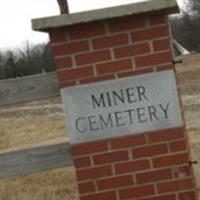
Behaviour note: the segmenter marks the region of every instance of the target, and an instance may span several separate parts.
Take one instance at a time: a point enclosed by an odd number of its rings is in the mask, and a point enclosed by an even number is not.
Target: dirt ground
[[[63,141],[67,141],[67,133],[60,99],[55,97],[47,100],[33,102],[17,105],[0,107],[0,150],[11,149],[16,149],[35,144],[39,145],[57,143]],[[75,183],[74,167],[67,168],[59,169],[24,176],[0,179],[0,200],[59,200],[63,199],[72,200],[77,200],[77,189]],[[195,166],[195,171],[198,183],[200,186],[200,105],[200,55],[195,55],[182,58],[184,63],[176,65],[178,79],[185,112],[185,116],[191,149],[193,159],[199,161],[199,164]]]

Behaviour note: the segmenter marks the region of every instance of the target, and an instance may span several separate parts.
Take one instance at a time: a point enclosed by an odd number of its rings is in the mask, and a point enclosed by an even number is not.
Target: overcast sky
[[[59,13],[58,5],[56,0],[0,0],[0,49],[11,48],[16,47],[20,47],[24,45],[26,41],[33,43],[38,43],[43,42],[48,40],[48,35],[44,33],[39,33],[31,30],[31,18],[37,18],[55,15],[58,15]],[[69,4],[70,12],[77,12],[81,11],[94,9],[111,6],[136,2],[144,0],[68,0]]]
[[[50,16],[59,14],[58,6],[56,0],[0,0],[0,49],[10,48],[23,46],[27,40],[33,43],[38,43],[49,40],[47,34],[35,32],[31,30],[31,19],[34,18]],[[135,2],[141,0],[68,0],[70,9],[70,12],[77,12],[85,10],[88,10],[115,5],[125,4]]]

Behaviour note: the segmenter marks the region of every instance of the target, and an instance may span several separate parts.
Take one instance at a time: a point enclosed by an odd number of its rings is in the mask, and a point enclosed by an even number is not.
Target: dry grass
[[[62,107],[61,107],[59,98],[52,98],[49,100],[37,101],[29,103],[24,104],[20,104],[15,106],[4,107],[0,108],[0,139],[1,137],[0,144],[0,149],[21,147],[27,146],[31,144],[46,143],[54,143],[58,140],[60,141],[67,140],[67,133],[64,118],[62,111]]]
[[[193,160],[197,160],[199,164],[195,166],[194,165],[195,173],[195,174],[197,178],[197,184],[199,189],[200,187],[200,166],[199,168],[200,160],[200,107],[200,58],[200,54],[198,54],[193,56],[187,57],[183,60],[183,64],[179,65],[178,64],[176,68],[177,70],[178,78],[180,85],[180,89],[185,110],[185,115],[186,127],[188,131],[189,139],[191,150],[192,158]]]
[[[62,142],[67,140],[67,136],[65,123],[59,98],[53,98],[49,100],[39,101],[7,107],[0,107],[0,150],[21,148],[26,146],[39,144],[43,145],[46,143],[50,144]],[[77,194],[77,190],[75,182],[75,172],[73,167],[69,167],[67,168],[59,169],[23,176],[11,178],[5,178],[0,180],[0,200],[59,200],[63,199],[72,200],[78,200]]]
[[[57,139],[58,140],[67,140],[66,133],[63,120],[53,120],[43,116],[44,117],[29,119],[20,119],[20,118],[10,121],[1,121],[0,124],[1,129],[0,134],[0,149],[11,148],[15,147],[28,146],[28,144],[34,144],[43,143],[45,142],[50,143],[50,142],[55,143]],[[28,138],[28,143],[27,142],[27,136]]]
[[[17,148],[34,144],[43,143],[55,143],[67,140],[65,124],[59,98],[51,98],[53,99],[42,101],[37,101],[21,105],[0,108],[0,149],[11,148]],[[59,200],[63,199],[72,200],[77,200],[77,189],[75,183],[75,175],[73,167],[70,168],[58,169],[26,176],[1,179],[0,182],[0,200]],[[181,92],[186,112],[186,119],[193,159],[200,161],[200,99],[200,56],[193,56],[193,57],[185,59],[182,65],[178,65],[177,69]],[[198,178],[198,183],[200,183],[200,168],[196,167],[196,175]]]
[[[74,170],[72,167],[65,169],[59,169],[40,173],[27,176],[15,177],[17,178],[4,179],[0,181],[0,199],[3,200],[59,200],[63,199],[70,200],[78,200],[77,195],[77,189],[75,183],[75,179]]]

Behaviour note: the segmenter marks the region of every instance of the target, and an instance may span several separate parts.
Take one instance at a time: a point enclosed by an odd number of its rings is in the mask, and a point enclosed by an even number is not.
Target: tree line
[[[16,78],[19,77],[46,72],[54,71],[54,65],[49,44],[42,44],[32,45],[28,43],[26,43],[26,45],[21,49],[8,50],[4,51],[0,50],[0,79]]]
[[[10,50],[4,51],[0,50],[0,79],[4,79],[20,77],[45,72],[55,71],[53,60],[50,49],[49,44],[43,44],[31,45],[28,43],[21,49]],[[181,3],[180,8],[181,14],[172,15],[169,19],[173,37],[177,41],[185,48],[191,52],[200,52],[200,0],[181,0],[182,4]]]
[[[176,15],[172,15],[170,18],[170,23],[172,31],[172,34],[175,40],[179,42],[182,46],[191,52],[200,52],[200,0],[181,0],[182,3],[180,7],[180,11],[181,13]]]

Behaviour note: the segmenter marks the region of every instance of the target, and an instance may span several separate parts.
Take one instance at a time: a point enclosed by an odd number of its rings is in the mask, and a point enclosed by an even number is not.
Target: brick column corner
[[[49,32],[52,51],[61,90],[67,88],[74,88],[84,85],[91,85],[98,82],[103,82],[113,80],[119,80],[130,77],[136,77],[140,75],[154,74],[170,70],[174,71],[173,58],[171,44],[171,37],[168,25],[168,14],[177,8],[176,1],[172,0],[150,0],[152,1],[99,10],[86,13],[40,19],[33,21],[33,27],[37,30]],[[78,188],[81,200],[129,200],[133,199],[148,200],[197,200],[195,180],[192,167],[189,163],[190,159],[190,155],[187,135],[184,123],[180,126],[165,129],[133,133],[118,137],[104,138],[97,140],[84,142],[72,143],[71,149],[76,171]]]

